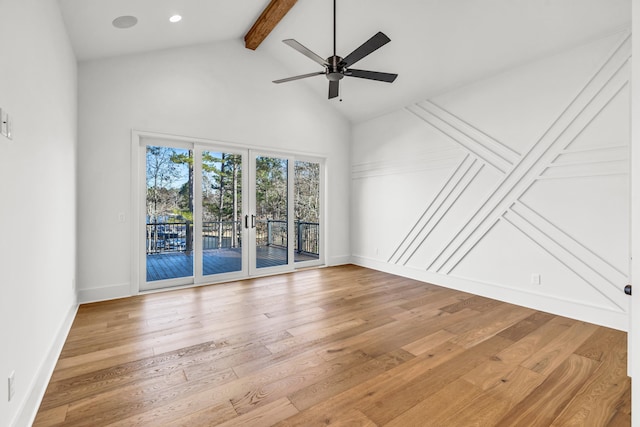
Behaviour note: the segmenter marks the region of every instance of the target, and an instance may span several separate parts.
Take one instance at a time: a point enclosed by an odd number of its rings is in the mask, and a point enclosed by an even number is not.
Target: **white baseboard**
[[[337,256],[329,257],[327,264],[329,266],[335,266],[348,264],[352,263],[352,259],[351,255],[344,255],[340,256]]]
[[[382,261],[354,254],[351,259],[353,264],[445,287],[534,309],[627,332],[629,328],[629,314],[600,307],[587,305],[579,302],[559,299],[548,296],[497,285],[457,278],[389,263]]]
[[[121,284],[98,288],[86,289],[82,289],[78,291],[78,300],[80,304],[102,301],[127,297],[131,296],[130,283]]]
[[[34,380],[31,384],[27,393],[27,397],[18,411],[15,419],[9,425],[13,427],[22,427],[31,426],[34,421],[41,402],[70,330],[76,315],[78,308],[78,304],[74,304],[70,309],[61,326],[49,351]]]

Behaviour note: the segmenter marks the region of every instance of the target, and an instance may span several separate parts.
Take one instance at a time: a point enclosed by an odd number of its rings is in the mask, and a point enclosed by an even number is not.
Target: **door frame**
[[[324,265],[325,229],[324,221],[326,205],[325,192],[325,170],[326,160],[320,157],[263,149],[248,149],[249,158],[248,175],[252,182],[246,187],[251,194],[255,189],[254,183],[255,177],[256,157],[261,156],[288,159],[288,191],[287,195],[288,203],[287,209],[288,229],[288,263],[282,266],[263,268],[258,269],[255,264],[256,258],[256,250],[255,229],[249,231],[249,242],[250,254],[248,258],[249,266],[249,277],[261,276],[289,272],[298,269],[316,267]],[[318,260],[295,261],[295,161],[315,163],[319,164],[319,191],[320,205],[318,215]],[[256,196],[252,193],[249,203],[250,214],[256,212]]]
[[[225,152],[242,155],[243,163],[246,162],[246,149],[212,141],[201,142],[191,138],[136,132],[132,146],[132,167],[136,170],[132,174],[132,205],[134,213],[132,217],[132,293],[159,291],[181,287],[196,286],[209,283],[226,281],[248,277],[248,252],[247,245],[242,245],[242,270],[205,276],[202,270],[202,260],[203,248],[201,236],[202,232],[202,153],[206,151]],[[146,272],[146,251],[142,244],[146,238],[146,216],[142,208],[146,205],[146,149],[147,145],[154,145],[172,147],[191,150],[194,158],[193,171],[193,196],[194,200],[193,211],[193,275],[179,278],[155,281],[156,287],[147,287]],[[247,213],[246,201],[246,192],[242,191],[241,208],[241,217]],[[244,172],[242,178],[242,185],[244,189],[249,180]],[[246,241],[247,230],[241,228],[242,241]]]
[[[173,289],[193,287],[255,277],[278,274],[300,268],[325,266],[326,231],[324,218],[328,203],[325,196],[326,164],[326,156],[293,151],[285,151],[252,145],[138,130],[132,129],[131,134],[131,202],[130,281],[129,286],[131,296],[143,293],[160,292]],[[292,266],[282,270],[278,267],[259,269],[253,276],[249,270],[249,244],[242,244],[243,263],[242,272],[224,273],[213,276],[197,276],[199,262],[194,261],[194,274],[192,284],[177,283],[173,286],[150,290],[141,289],[141,285],[146,283],[146,271],[142,267],[145,255],[144,251],[145,227],[142,223],[145,218],[142,209],[146,202],[146,191],[142,191],[142,183],[146,189],[146,157],[141,154],[146,150],[143,146],[143,139],[155,140],[168,146],[174,143],[192,147],[195,156],[210,147],[212,151],[227,150],[232,153],[243,153],[243,193],[242,197],[243,241],[248,243],[248,233],[244,225],[244,217],[250,213],[245,189],[249,189],[249,165],[251,152],[272,156],[291,158],[288,168],[293,181],[293,161],[298,160],[316,162],[320,164],[320,194],[321,200],[319,228],[320,226],[319,259],[308,262],[297,263],[291,258]],[[201,213],[201,198],[196,198],[201,192],[201,170],[194,168],[194,218]],[[194,251],[203,244],[197,237],[201,231],[196,228],[194,220]],[[290,201],[288,211],[291,219],[293,208],[293,186],[289,186],[288,195]],[[289,235],[293,236],[293,221],[289,221]],[[289,245],[289,256],[293,257],[293,245]]]
[[[293,187],[292,183],[294,156],[280,152],[262,149],[249,149],[249,162],[248,173],[250,181],[248,188],[250,193],[249,202],[249,219],[256,213],[256,188],[255,184],[256,172],[256,157],[269,157],[287,160],[287,264],[279,266],[258,268],[256,264],[257,260],[257,250],[256,233],[257,227],[250,225],[248,229],[249,233],[248,237],[249,255],[248,259],[249,267],[249,277],[284,273],[293,271],[295,267],[294,256],[294,252],[291,237],[294,230],[292,221],[294,209],[293,198]]]
[[[640,359],[637,355],[640,355],[640,280],[634,280],[640,277],[640,120],[639,116],[640,112],[640,1],[633,0],[631,7],[632,11],[632,50],[630,120],[631,125],[630,134],[630,223],[630,284],[637,287],[632,293],[630,304],[630,318],[628,334],[628,374],[637,380],[632,380],[632,410],[632,426],[640,426]]]
[[[325,196],[325,185],[326,159],[315,156],[308,156],[300,155],[295,157],[294,161],[301,161],[305,162],[318,163],[320,168],[319,175],[319,190],[320,206],[318,214],[319,218],[318,219],[318,254],[319,256],[317,260],[294,262],[296,268],[305,268],[325,265],[324,251],[326,238],[327,234],[325,232],[325,216],[327,202]]]
[[[236,154],[242,157],[241,197],[240,202],[242,208],[240,214],[241,220],[247,212],[247,198],[245,189],[247,185],[248,181],[246,170],[246,150],[242,148],[229,146],[224,144],[212,143],[209,145],[194,143],[194,159],[201,159],[194,162],[194,253],[201,255],[194,257],[194,286],[215,282],[219,282],[232,280],[246,278],[248,274],[248,249],[246,244],[241,245],[241,257],[242,262],[241,269],[238,271],[208,275],[203,274],[203,257],[204,252],[202,238],[203,225],[202,214],[204,210],[202,202],[202,155],[205,151],[220,152],[227,154]],[[247,231],[241,225],[241,241],[245,243],[247,236]]]
[[[146,147],[150,145],[173,148],[191,151],[195,157],[193,149],[193,144],[187,141],[143,137],[139,141],[140,158],[141,166],[140,164],[141,175],[136,185],[139,195],[138,203],[142,206],[146,206]],[[138,273],[139,287],[141,291],[157,290],[154,288],[145,288],[146,280],[146,269],[144,266],[146,262],[146,251],[140,243],[146,241],[146,212],[140,209],[140,215],[132,218],[132,223],[138,225],[138,232],[133,235],[137,237],[139,244],[139,251],[144,252],[145,256],[139,259]],[[163,280],[155,282],[161,284],[161,288],[173,288],[188,285],[195,282],[196,272],[194,263],[193,270],[193,275]],[[195,219],[196,209],[194,205],[192,213]],[[195,234],[195,220],[193,226],[193,237]],[[193,184],[195,191],[196,184],[194,180]],[[194,238],[194,253],[195,251],[195,237]]]

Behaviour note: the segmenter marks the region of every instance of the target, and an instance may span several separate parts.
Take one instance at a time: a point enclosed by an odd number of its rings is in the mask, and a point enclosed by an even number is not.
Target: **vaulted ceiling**
[[[357,68],[398,73],[398,79],[392,84],[350,78],[342,80],[340,98],[327,100],[327,81],[323,76],[287,83],[309,88],[353,122],[361,121],[543,57],[623,29],[630,25],[632,0],[337,0],[337,55],[345,56],[378,31],[384,32],[392,41],[357,64]],[[268,4],[270,0],[59,0],[66,25],[79,61],[234,39],[242,39]],[[282,39],[293,38],[324,58],[332,55],[332,0],[299,0],[258,49],[270,56],[288,71],[283,75],[265,76],[265,81],[322,70],[319,65],[282,43]],[[118,30],[111,25],[112,20],[121,15],[132,15],[138,17],[138,25],[128,30]],[[168,17],[175,13],[182,15],[184,19],[177,24],[169,24]]]

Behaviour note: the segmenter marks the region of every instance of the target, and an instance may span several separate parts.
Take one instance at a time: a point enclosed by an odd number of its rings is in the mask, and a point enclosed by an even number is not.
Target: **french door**
[[[180,286],[218,282],[252,276],[290,271],[298,267],[322,264],[321,232],[322,161],[318,159],[303,159],[295,156],[169,139],[140,137],[138,145],[140,167],[144,162],[144,173],[140,172],[140,195],[137,199],[143,213],[140,221],[139,246],[139,290],[149,290]]]
[[[260,272],[275,272],[291,270],[293,254],[291,242],[292,229],[290,220],[292,212],[291,196],[292,192],[289,183],[290,169],[294,159],[289,157],[250,152],[250,165],[252,173],[251,186],[250,215],[249,225],[250,257],[250,274],[254,275]]]

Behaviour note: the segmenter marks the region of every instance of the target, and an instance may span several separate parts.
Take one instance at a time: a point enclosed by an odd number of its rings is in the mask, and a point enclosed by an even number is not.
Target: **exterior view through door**
[[[256,270],[288,265],[290,256],[289,249],[292,244],[294,263],[319,260],[320,171],[320,164],[316,162],[304,161],[281,157],[262,155],[255,155],[254,178],[255,187],[251,193],[254,197],[255,205],[251,211],[256,213],[250,219],[255,235],[255,260],[254,265]],[[289,219],[290,175],[293,175],[293,234]],[[293,163],[293,174],[289,167]]]
[[[177,141],[146,141],[142,138],[139,146],[145,155],[144,210],[144,261],[140,267],[144,272],[139,289],[145,290],[233,279],[273,272],[294,270],[297,266],[318,265],[322,263],[320,229],[322,161],[315,159],[298,159],[294,156],[265,153],[256,154],[248,150],[226,150]]]

